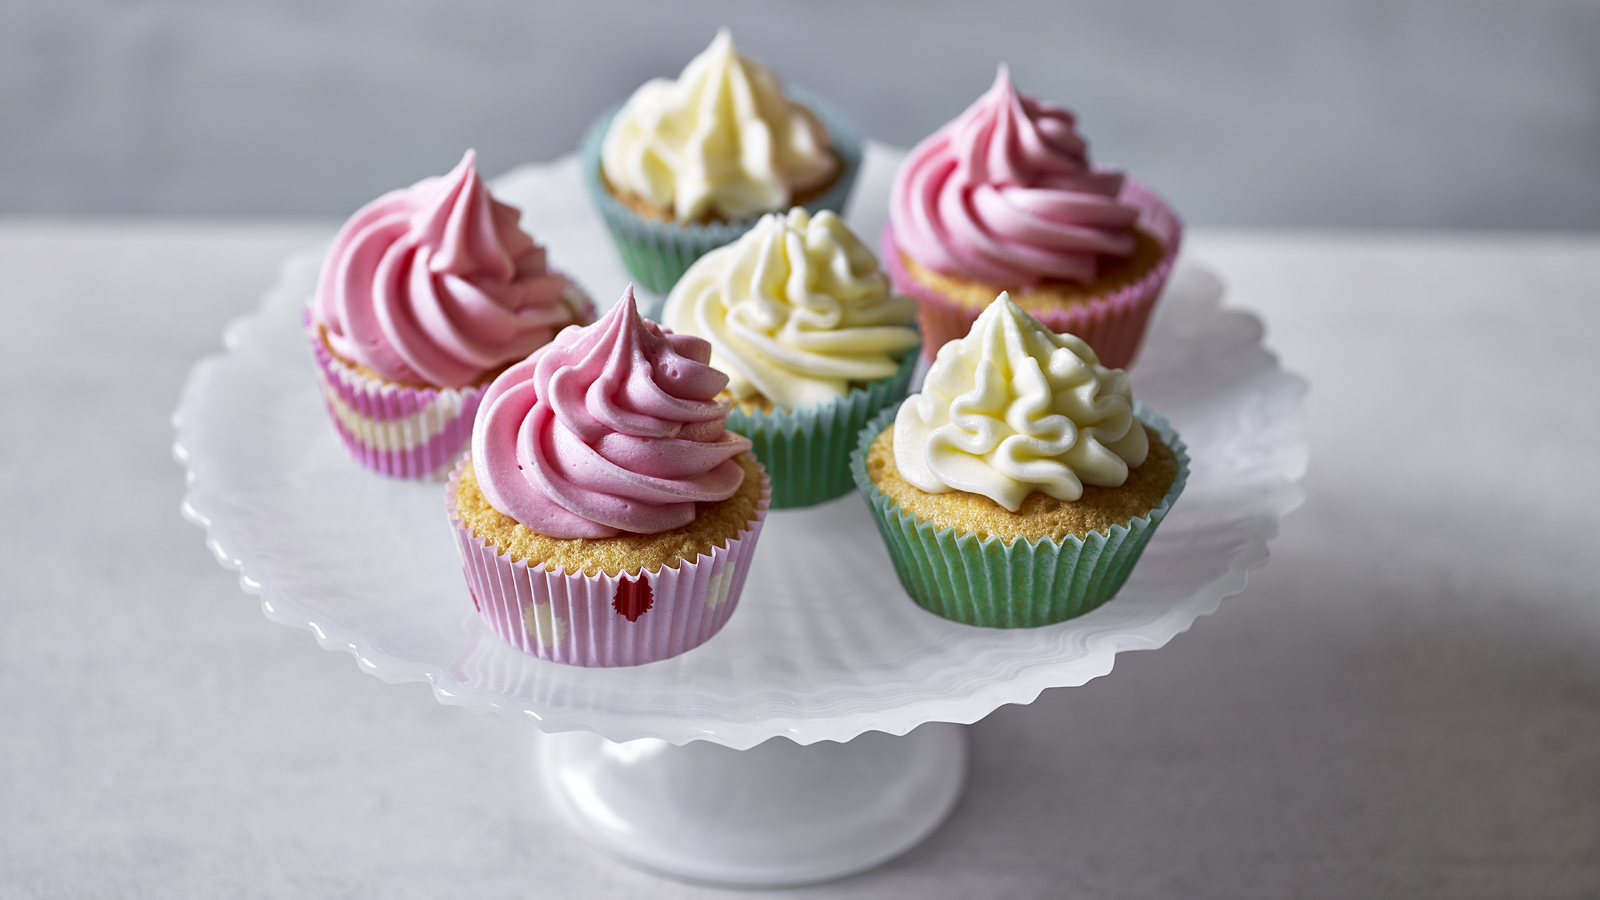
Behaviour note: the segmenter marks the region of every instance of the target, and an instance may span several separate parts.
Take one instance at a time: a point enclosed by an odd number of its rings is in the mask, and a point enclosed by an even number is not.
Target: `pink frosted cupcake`
[[[1148,321],[1180,246],[1182,223],[1157,195],[1118,172],[1093,167],[1071,112],[1016,91],[1003,64],[993,87],[960,116],[915,147],[896,176],[891,195],[889,223],[883,237],[883,259],[898,289],[918,300],[924,354],[932,360],[943,343],[962,337],[1001,291],[1056,333],[1071,333],[1085,340],[1107,367],[1126,368],[1135,358]]]
[[[325,261],[306,319],[327,408],[344,446],[367,468],[394,477],[422,479],[442,477],[466,444],[483,389],[504,367],[546,344],[565,326],[593,321],[593,304],[572,280],[547,268],[544,249],[518,227],[519,210],[493,199],[478,176],[470,149],[452,172],[382,196],[357,212],[341,228]]]
[[[592,326],[565,330],[550,344],[504,372],[486,390],[472,436],[472,452],[452,472],[446,498],[474,604],[489,626],[508,643],[545,660],[587,666],[622,666],[662,660],[704,643],[723,626],[737,604],[769,502],[771,488],[746,439],[725,429],[729,405],[717,399],[729,378],[709,365],[711,345],[701,338],[672,333],[639,316],[630,286],[613,309]]]

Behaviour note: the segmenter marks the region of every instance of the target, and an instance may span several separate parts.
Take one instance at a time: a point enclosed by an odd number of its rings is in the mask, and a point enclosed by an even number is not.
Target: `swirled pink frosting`
[[[388,193],[359,210],[341,228],[323,265],[312,307],[313,320],[324,328],[330,349],[344,359],[366,366],[388,379],[456,389],[473,383],[491,369],[522,357],[548,342],[563,326],[592,319],[592,307],[570,279],[547,269],[545,250],[518,227],[519,210],[493,198],[480,180],[471,149],[448,176],[423,179],[411,187]]]
[[[1085,140],[1077,133],[1072,112],[1017,92],[1003,64],[992,88],[962,114],[915,147],[898,173],[891,194],[890,216],[895,242],[911,257],[932,269],[1010,289],[1029,287],[1047,278],[1086,282],[1096,279],[1102,257],[1128,257],[1135,246],[1130,230],[1139,212],[1132,206],[1117,201],[1125,180],[1123,174],[1091,168]]]
[[[741,486],[745,471],[732,458],[751,449],[751,440],[724,430],[729,407],[716,399],[729,377],[710,367],[711,344],[700,338],[668,331],[638,315],[630,284],[617,304],[594,325],[562,331],[553,342],[498,376],[486,392],[472,432],[472,456],[478,483],[490,505],[538,533],[557,538],[602,538],[622,532],[658,533],[687,525],[696,515],[696,503],[728,499]]]

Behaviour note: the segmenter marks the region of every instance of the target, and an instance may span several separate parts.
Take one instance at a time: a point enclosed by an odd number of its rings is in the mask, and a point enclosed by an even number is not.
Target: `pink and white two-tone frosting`
[[[745,473],[733,457],[752,449],[750,440],[724,429],[729,405],[716,399],[729,377],[709,365],[712,345],[699,337],[672,333],[639,316],[630,285],[616,305],[594,325],[562,331],[555,341],[498,376],[485,394],[472,435],[472,459],[479,485],[489,505],[538,533],[557,538],[607,538],[622,532],[653,534],[685,526],[695,518],[696,503],[725,500],[737,492]]]
[[[898,247],[928,268],[1009,289],[1027,288],[1047,278],[1087,283],[1096,279],[1103,258],[1131,256],[1135,244],[1129,231],[1139,216],[1139,208],[1120,199],[1126,178],[1118,172],[1095,169],[1089,161],[1086,141],[1077,133],[1074,115],[1062,107],[1017,92],[1003,64],[991,89],[963,113],[914,148],[899,171],[891,195],[890,222]]]
[[[427,478],[443,476],[468,439],[486,374],[547,344],[562,327],[593,320],[593,304],[572,280],[548,268],[544,249],[518,227],[519,210],[494,199],[480,179],[470,150],[453,172],[385,195],[359,210],[340,230],[327,257],[307,313],[308,334],[321,378],[325,401],[336,430],[349,452],[366,467],[399,478]]]
[[[490,370],[522,358],[549,341],[565,325],[590,321],[593,307],[569,278],[547,268],[545,250],[518,227],[519,210],[495,199],[481,181],[470,149],[456,168],[443,178],[429,178],[381,197],[359,210],[339,231],[323,267],[311,309],[313,322],[325,330],[326,343],[337,356],[368,368],[390,381],[460,389],[477,381]]]

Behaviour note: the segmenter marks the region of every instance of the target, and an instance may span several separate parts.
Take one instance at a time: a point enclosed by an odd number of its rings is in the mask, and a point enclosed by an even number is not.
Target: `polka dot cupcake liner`
[[[481,617],[499,637],[525,653],[553,662],[589,667],[631,666],[667,659],[697,647],[715,635],[726,623],[736,607],[750,567],[771,496],[770,483],[763,471],[763,487],[755,519],[723,546],[677,566],[616,576],[573,574],[516,561],[474,533],[457,515],[456,490],[470,457],[464,456],[447,479],[447,511],[455,533],[471,598]]]

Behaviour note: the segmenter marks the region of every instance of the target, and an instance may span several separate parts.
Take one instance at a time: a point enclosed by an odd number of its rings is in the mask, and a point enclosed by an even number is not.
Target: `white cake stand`
[[[1283,371],[1263,345],[1259,319],[1220,307],[1221,284],[1194,264],[1180,265],[1132,377],[1136,396],[1172,421],[1194,459],[1189,484],[1118,597],[1089,615],[1044,629],[998,630],[962,626],[925,613],[905,597],[862,499],[852,495],[812,509],[771,513],[737,615],[708,643],[675,659],[633,668],[587,669],[539,661],[499,641],[475,615],[443,509],[442,485],[393,481],[367,472],[347,459],[327,423],[299,321],[320,261],[320,250],[291,256],[260,309],[228,326],[224,352],[195,364],[174,415],[176,455],[189,473],[183,513],[207,531],[207,544],[274,621],[309,629],[324,648],[351,651],[361,669],[391,683],[427,681],[441,702],[535,723],[544,733],[542,766],[552,794],[586,836],[616,857],[671,876],[724,884],[779,886],[824,881],[875,866],[916,844],[941,823],[961,793],[966,755],[963,728],[1006,703],[1030,703],[1046,688],[1080,685],[1110,671],[1118,651],[1158,648],[1244,587],[1248,570],[1264,564],[1280,517],[1299,504],[1306,459],[1301,380]],[[617,298],[627,280],[582,192],[576,159],[520,169],[496,183],[497,194],[525,208],[524,223],[603,305]],[[860,234],[878,234],[896,153],[870,145],[850,218]]]

